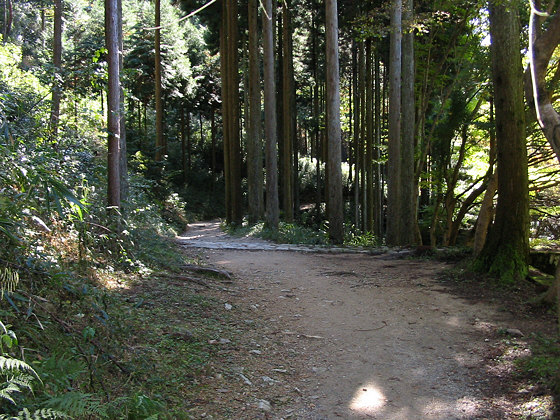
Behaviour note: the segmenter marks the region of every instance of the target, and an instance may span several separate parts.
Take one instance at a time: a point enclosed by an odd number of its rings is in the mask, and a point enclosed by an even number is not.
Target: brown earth
[[[212,291],[232,316],[235,335],[214,341],[220,356],[204,381],[198,402],[189,414],[196,418],[253,419],[407,419],[552,418],[552,398],[541,392],[515,388],[511,383],[512,355],[523,356],[528,350],[526,337],[537,328],[551,328],[536,324],[533,318],[516,316],[499,305],[459,296],[438,280],[440,273],[451,267],[448,263],[403,257],[402,253],[388,251],[378,255],[293,247],[288,250],[278,250],[278,246],[256,238],[233,238],[220,231],[218,221],[191,225],[187,233],[177,240],[186,247],[186,252],[233,274],[233,283]]]

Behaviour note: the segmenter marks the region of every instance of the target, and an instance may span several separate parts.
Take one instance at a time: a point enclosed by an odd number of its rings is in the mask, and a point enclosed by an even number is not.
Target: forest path
[[[490,380],[484,366],[500,339],[498,328],[523,327],[508,313],[499,311],[486,304],[467,301],[450,293],[436,278],[448,266],[443,262],[396,258],[394,254],[375,255],[278,251],[278,246],[259,239],[231,237],[220,231],[218,222],[193,224],[179,242],[213,266],[227,270],[234,275],[233,284],[220,292],[234,317],[238,318],[233,346],[224,341],[224,355],[237,355],[236,367],[229,367],[209,380],[206,400],[212,402],[192,413],[202,418],[265,419],[442,419],[505,418],[485,394]]]

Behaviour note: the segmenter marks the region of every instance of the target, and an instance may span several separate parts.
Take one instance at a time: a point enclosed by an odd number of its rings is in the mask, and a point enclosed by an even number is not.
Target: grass
[[[521,374],[553,391],[556,397],[560,397],[560,337],[545,337],[539,334],[535,339],[531,346],[531,356],[517,360],[517,365]]]

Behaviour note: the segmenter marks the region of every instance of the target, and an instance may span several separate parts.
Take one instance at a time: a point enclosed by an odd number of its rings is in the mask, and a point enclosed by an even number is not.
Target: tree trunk
[[[359,177],[361,161],[360,138],[360,96],[364,92],[359,92],[358,79],[358,50],[357,41],[353,40],[352,51],[352,78],[354,102],[353,129],[354,157],[354,223],[356,228],[360,230],[360,181]]]
[[[401,187],[401,209],[398,245],[416,245],[416,204],[414,160],[415,142],[415,99],[414,86],[415,76],[414,63],[413,0],[404,0],[403,11],[403,16],[405,31],[402,42],[402,131],[400,183]]]
[[[375,165],[374,168],[374,192],[375,196],[374,203],[374,218],[375,222],[374,229],[374,233],[378,238],[382,238],[384,233],[383,206],[383,199],[384,197],[382,181],[382,164],[380,163],[381,157],[381,128],[383,108],[382,104],[383,96],[383,92],[381,88],[381,77],[379,53],[376,52],[374,60],[374,72],[375,94],[375,110],[374,114],[375,118],[374,141],[375,145],[374,154]]]
[[[183,177],[183,183],[187,181],[188,170],[187,161],[187,149],[186,136],[187,138],[186,128],[185,107],[181,105],[180,114],[180,127],[181,149],[181,158]]]
[[[238,43],[239,45],[238,22],[238,5],[237,0],[228,0],[228,27],[229,31],[228,36],[228,72],[230,72],[230,89],[228,93],[228,98],[231,103],[229,109],[231,113],[230,126],[230,139],[229,143],[230,151],[230,179],[232,214],[231,224],[242,225],[243,215],[243,208],[241,184],[241,161],[240,128],[239,113],[240,109],[239,100]]]
[[[490,97],[489,104],[489,120],[490,124],[489,135],[490,140],[489,161],[489,168],[490,178],[488,182],[477,220],[476,225],[473,244],[473,253],[475,257],[478,257],[483,248],[486,241],[488,230],[492,222],[494,214],[494,197],[496,193],[498,184],[498,171],[494,168],[496,159],[496,144],[494,120],[494,104],[493,97]]]
[[[156,120],[155,124],[156,138],[156,143],[155,162],[161,162],[165,154],[163,132],[163,112],[162,89],[162,78],[161,55],[161,31],[160,27],[161,23],[161,0],[155,0],[155,82],[155,98]]]
[[[120,112],[120,141],[119,139],[120,147],[119,172],[120,179],[121,201],[126,201],[128,199],[129,191],[127,155],[126,119],[125,108],[125,98],[123,85],[120,83],[120,102],[119,106]],[[123,36],[123,31],[122,0],[118,0],[118,32],[119,54],[119,78],[122,73],[124,68],[123,61],[123,53],[124,49]],[[133,115],[133,110],[131,110],[131,114]]]
[[[222,24],[220,37],[221,59],[222,93],[222,108],[224,151],[224,172],[226,195],[226,223],[240,225],[242,220],[241,161],[239,118],[239,85],[238,62],[238,17],[236,0],[222,0]]]
[[[291,98],[295,95],[294,86],[294,76],[292,49],[290,5],[290,0],[284,0],[282,10],[282,47],[283,51],[282,58],[282,114],[283,128],[282,132],[283,136],[283,152],[282,156],[283,160],[282,172],[283,194],[283,202],[284,220],[287,222],[292,222],[294,213],[293,192],[293,150],[294,138],[293,123],[295,115],[295,111],[292,107],[294,100]]]
[[[368,232],[374,232],[374,184],[373,161],[374,133],[374,115],[373,110],[374,102],[374,96],[372,67],[372,39],[368,38],[365,44],[365,53],[366,57],[365,72],[365,94],[366,106],[365,127],[366,136],[364,140],[364,145],[366,149],[365,157],[366,187],[365,193],[366,197],[365,202],[367,218],[365,227]]]
[[[274,230],[278,230],[279,218],[279,213],[277,161],[278,154],[277,147],[276,91],[275,84],[274,57],[274,53],[272,0],[264,0],[263,27],[264,79],[264,100],[265,122],[266,154],[266,222],[268,227]]]
[[[360,164],[360,191],[361,221],[362,231],[367,231],[367,172],[366,163],[367,159],[366,155],[367,135],[366,127],[367,103],[366,76],[367,69],[366,63],[365,42],[361,41],[359,45],[358,64],[359,92],[360,90],[360,108],[361,112],[359,117],[360,119],[360,151],[361,157]]]
[[[52,142],[56,142],[58,134],[58,129],[60,113],[60,106],[62,94],[62,76],[61,72],[62,68],[62,36],[63,14],[63,5],[62,0],[55,0],[54,5],[54,21],[53,44],[53,61],[54,73],[52,91],[52,99],[50,120],[51,138]],[[7,40],[4,37],[4,42]]]
[[[259,68],[259,47],[258,42],[259,38],[258,27],[258,5],[257,0],[249,0],[248,8],[249,42],[249,114],[247,148],[247,177],[248,193],[249,223],[255,223],[264,215],[264,203],[262,191],[263,179],[262,145],[261,138],[261,94]]]
[[[109,208],[119,209],[121,204],[120,191],[120,177],[119,173],[120,145],[119,141],[120,135],[120,86],[119,67],[118,6],[119,0],[105,0],[105,38],[107,51],[108,75],[108,119],[107,123],[108,131],[108,167],[107,178],[108,176],[107,203]]]
[[[338,44],[338,25],[337,0],[326,0],[326,93],[328,149],[327,169],[328,175],[328,203],[329,235],[332,241],[338,244],[343,243],[344,236],[343,215],[342,179],[341,170],[341,136],[340,113],[340,90]]]
[[[495,221],[489,233],[488,240],[477,260],[475,266],[498,278],[506,284],[525,278],[528,270],[528,240],[529,226],[527,157],[525,133],[525,119],[523,97],[523,84],[520,48],[520,32],[518,24],[517,4],[514,0],[502,1],[495,0],[489,3],[492,64],[496,120],[498,179],[498,198]]]
[[[389,67],[390,74],[389,79],[389,127],[388,150],[388,178],[387,227],[387,233],[386,240],[388,245],[398,245],[400,236],[401,205],[402,201],[400,181],[401,179],[401,81],[402,21],[402,0],[393,0],[391,8],[390,62]]]

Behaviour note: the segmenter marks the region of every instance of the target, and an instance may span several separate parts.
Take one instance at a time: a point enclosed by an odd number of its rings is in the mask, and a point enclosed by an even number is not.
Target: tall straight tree
[[[54,69],[52,93],[51,111],[50,120],[50,125],[52,140],[55,141],[58,134],[58,130],[60,113],[60,107],[62,92],[61,80],[62,56],[62,36],[63,14],[63,5],[62,0],[54,0],[54,19],[53,42],[53,65]],[[6,40],[4,37],[4,43]]]
[[[386,240],[388,245],[395,245],[399,244],[401,205],[401,190],[400,186],[401,178],[401,90],[402,50],[402,0],[393,0],[391,8],[391,20],[389,78],[389,115],[388,160],[387,205],[387,227]]]
[[[120,0],[105,0],[105,37],[107,52],[108,74],[108,98],[107,109],[108,145],[108,172],[107,176],[108,180],[108,198],[107,203],[110,208],[120,208],[121,203],[120,190],[120,176],[119,172],[120,166],[120,95],[121,89],[120,85],[119,62],[119,20],[118,13]]]
[[[249,222],[253,223],[261,219],[264,213],[264,204],[262,188],[263,182],[263,166],[261,132],[261,102],[259,53],[258,10],[258,0],[249,0],[248,5],[249,60],[249,122],[247,142],[247,175],[248,197]]]
[[[475,264],[480,268],[507,283],[522,279],[526,276],[528,269],[528,236],[529,230],[527,154],[525,132],[525,117],[523,95],[523,75],[520,48],[520,31],[518,21],[519,4],[517,0],[491,0],[489,6],[492,64],[492,77],[494,89],[498,175],[498,196],[495,220],[489,232],[487,241]]]
[[[295,141],[295,110],[293,106],[295,102],[292,31],[290,4],[290,0],[282,0],[282,48],[283,52],[282,59],[282,117],[283,127],[282,131],[283,139],[283,152],[282,157],[283,161],[282,170],[283,194],[283,203],[284,219],[288,222],[293,221],[294,212],[293,169],[293,148]]]
[[[120,151],[119,168],[121,201],[126,201],[128,197],[129,191],[128,173],[127,154],[126,127],[126,120],[124,100],[125,100],[124,89],[122,83],[120,83],[120,96],[119,100],[120,118],[120,136],[119,140],[120,146]],[[117,24],[119,44],[119,78],[122,73],[124,68],[123,61],[124,42],[123,37],[123,19],[122,0],[118,0],[118,24]]]
[[[333,242],[339,244],[343,242],[344,237],[343,214],[342,179],[341,168],[341,133],[340,110],[340,88],[338,42],[338,25],[337,0],[325,0],[326,10],[326,103],[328,146],[327,172],[328,176],[328,189],[327,212],[329,223],[329,236]]]
[[[243,217],[241,181],[241,157],[239,111],[239,78],[238,67],[239,63],[238,50],[239,39],[238,26],[238,7],[237,0],[223,0],[222,10],[224,14],[223,25],[224,40],[222,53],[225,64],[226,90],[222,89],[222,101],[226,103],[227,117],[224,126],[224,159],[227,160],[225,180],[227,186],[226,190],[229,195],[226,200],[226,223],[241,225]]]
[[[156,144],[155,161],[159,162],[163,160],[164,152],[163,119],[162,81],[161,50],[161,0],[155,0],[155,48],[154,52],[155,58],[155,99],[156,121],[155,127],[156,133]]]
[[[402,125],[400,178],[401,192],[400,223],[398,245],[411,245],[416,243],[416,194],[414,189],[415,183],[414,175],[415,169],[414,165],[415,131],[415,106],[414,83],[415,78],[414,61],[413,4],[413,0],[404,0],[403,9],[404,32],[402,42]]]
[[[274,68],[274,41],[273,36],[274,32],[272,4],[272,0],[264,0],[263,23],[264,87],[265,134],[266,142],[266,223],[268,227],[274,230],[278,230],[279,218],[278,175],[277,173],[278,166],[276,103],[275,73]]]

